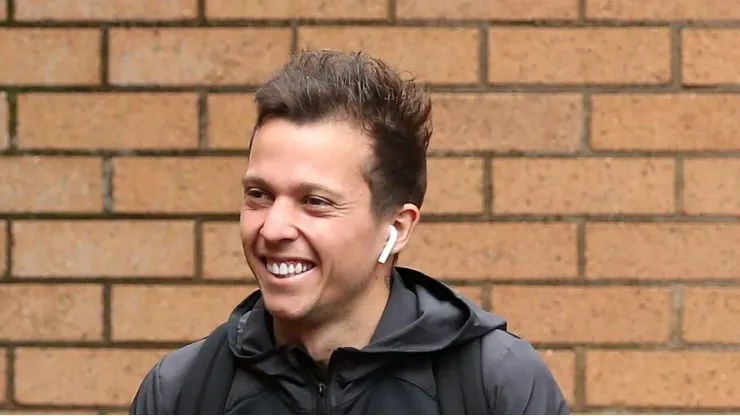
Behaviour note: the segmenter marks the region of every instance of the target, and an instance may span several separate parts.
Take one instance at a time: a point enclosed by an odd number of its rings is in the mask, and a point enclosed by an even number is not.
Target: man
[[[147,374],[130,408],[132,414],[201,413],[243,413],[438,414],[462,396],[480,397],[482,413],[527,414],[560,414],[569,412],[562,395],[549,371],[529,343],[507,333],[505,320],[484,311],[439,282],[417,271],[395,266],[399,253],[406,247],[419,218],[426,187],[426,152],[431,134],[431,102],[419,86],[400,77],[379,60],[364,54],[311,50],[297,55],[256,93],[258,116],[243,184],[244,198],[240,224],[244,255],[260,287],[235,308],[227,322],[204,341],[196,342],[168,354]],[[452,362],[467,362],[456,377],[437,369],[450,367]],[[461,360],[462,351],[476,351],[470,361]],[[466,407],[458,413],[474,412]]]

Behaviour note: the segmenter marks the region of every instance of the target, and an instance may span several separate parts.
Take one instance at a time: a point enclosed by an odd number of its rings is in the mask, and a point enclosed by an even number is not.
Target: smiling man
[[[297,55],[256,93],[258,116],[243,184],[244,199],[240,221],[241,237],[246,260],[260,287],[236,307],[227,321],[206,338],[169,353],[145,377],[130,408],[131,414],[328,414],[563,414],[569,411],[554,379],[531,345],[506,331],[506,321],[483,310],[438,281],[416,270],[395,266],[399,254],[406,247],[419,220],[426,187],[426,154],[431,134],[431,104],[425,92],[412,81],[402,79],[383,62],[365,54],[328,51],[307,51]]]

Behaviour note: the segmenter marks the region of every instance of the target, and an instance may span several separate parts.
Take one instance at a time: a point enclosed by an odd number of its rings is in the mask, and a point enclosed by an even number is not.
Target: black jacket
[[[491,414],[568,414],[568,409],[562,394],[550,372],[531,345],[506,332],[506,321],[485,311],[458,295],[445,285],[412,269],[396,268],[393,273],[391,295],[371,343],[363,349],[339,348],[331,357],[327,371],[322,370],[300,348],[276,346],[271,333],[271,319],[264,307],[259,290],[236,307],[229,319],[229,344],[239,363],[226,406],[226,414],[313,414],[325,412],[343,414],[439,414],[439,409],[430,354],[476,337],[482,337],[483,384]],[[130,408],[130,414],[172,414],[186,373],[202,345],[202,340],[171,352],[159,361],[145,377]],[[319,400],[319,388],[325,391]]]

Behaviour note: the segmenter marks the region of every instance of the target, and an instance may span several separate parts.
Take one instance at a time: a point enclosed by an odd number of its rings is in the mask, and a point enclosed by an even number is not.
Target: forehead
[[[302,124],[298,124],[282,119],[274,119],[268,121],[258,129],[253,140],[247,170],[248,175],[258,176],[272,183],[290,183],[296,181],[310,181],[331,186],[357,186],[359,181],[363,181],[363,175],[371,156],[370,140],[362,131],[348,122],[339,120],[331,120]]]

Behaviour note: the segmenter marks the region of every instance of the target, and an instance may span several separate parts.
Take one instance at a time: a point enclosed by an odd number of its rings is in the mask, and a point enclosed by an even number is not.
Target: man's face
[[[325,121],[302,125],[279,119],[274,119],[267,122],[255,133],[244,181],[244,201],[240,221],[242,243],[246,259],[260,286],[266,307],[274,317],[291,320],[323,321],[344,312],[373,285],[385,282],[375,276],[378,256],[386,241],[387,227],[376,220],[371,211],[371,194],[362,173],[372,158],[369,140],[359,129],[344,121]]]

